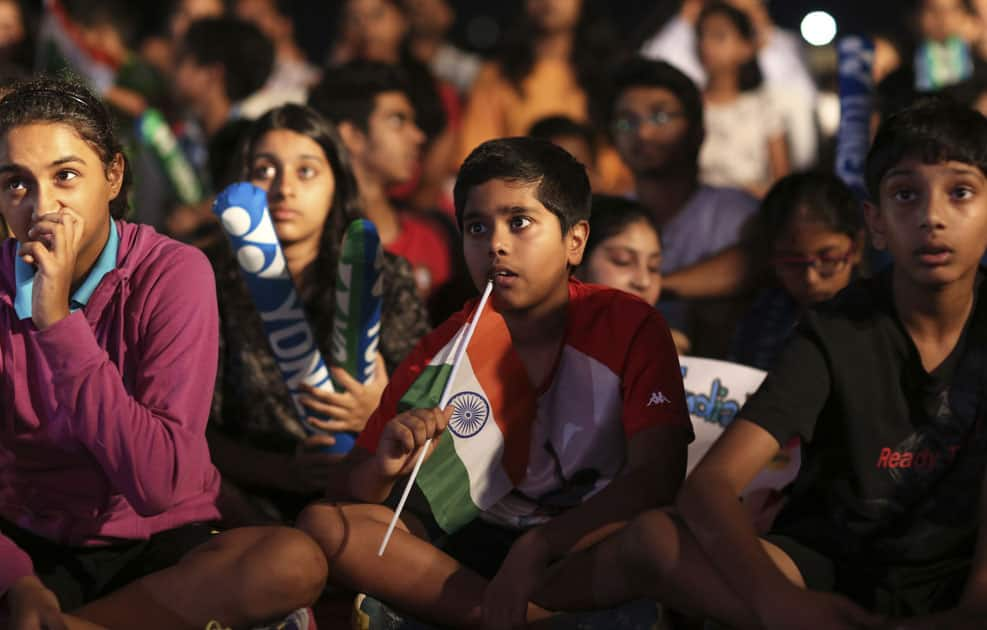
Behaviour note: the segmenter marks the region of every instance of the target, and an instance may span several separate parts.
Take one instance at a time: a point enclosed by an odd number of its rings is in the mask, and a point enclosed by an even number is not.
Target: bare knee
[[[673,519],[665,511],[653,510],[641,514],[630,523],[620,534],[622,541],[619,552],[621,564],[639,577],[660,580],[670,573],[678,560],[678,552],[680,531]]]
[[[360,533],[360,523],[373,522],[384,524],[388,523],[393,513],[388,507],[374,504],[338,504],[320,503],[311,505],[304,509],[296,521],[296,526],[315,540],[321,548],[326,557],[331,561],[338,556],[352,536]]]
[[[807,588],[803,577],[800,570],[792,558],[783,550],[774,544],[761,538],[762,547],[775,565],[792,583],[801,588]]]
[[[280,527],[271,528],[241,560],[242,577],[248,615],[253,618],[261,618],[273,614],[281,614],[310,605],[319,597],[326,583],[328,569],[326,559],[319,546],[305,533],[294,529]]]

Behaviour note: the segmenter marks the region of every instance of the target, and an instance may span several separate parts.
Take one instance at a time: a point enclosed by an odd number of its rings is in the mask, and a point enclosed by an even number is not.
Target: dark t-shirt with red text
[[[738,415],[768,430],[782,445],[796,435],[804,441],[802,468],[789,490],[790,500],[775,522],[773,532],[789,536],[833,558],[853,564],[907,567],[972,555],[978,523],[980,489],[987,455],[987,432],[984,425],[984,379],[987,366],[987,310],[982,294],[986,285],[978,280],[975,307],[953,352],[931,373],[924,370],[918,351],[896,315],[891,294],[891,270],[875,278],[854,283],[829,304],[806,315],[773,370]]]

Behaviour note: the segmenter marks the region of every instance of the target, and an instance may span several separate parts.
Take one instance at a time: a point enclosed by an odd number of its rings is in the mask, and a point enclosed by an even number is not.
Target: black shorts
[[[922,615],[949,609],[957,605],[964,589],[971,564],[971,557],[959,557],[919,566],[878,566],[836,560],[788,536],[768,533],[764,538],[784,551],[797,566],[808,589],[838,593],[846,596],[865,609],[888,616],[903,617]]]
[[[426,539],[463,565],[488,579],[493,579],[514,543],[524,532],[495,525],[477,518],[452,534],[448,534],[441,529],[434,517],[423,493],[415,485],[401,514],[410,514],[419,520],[426,529]],[[387,507],[395,508],[405,487],[405,479],[395,484],[391,495],[384,503]]]
[[[189,524],[155,534],[150,539],[93,547],[71,547],[52,542],[0,519],[0,531],[31,557],[37,577],[56,595],[63,610],[71,611],[108,594],[142,577],[174,565],[188,552],[210,539],[215,531],[209,524]]]

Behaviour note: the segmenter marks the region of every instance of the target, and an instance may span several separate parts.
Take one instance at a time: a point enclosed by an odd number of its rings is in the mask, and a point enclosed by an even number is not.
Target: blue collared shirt
[[[101,253],[84,281],[70,297],[70,311],[73,312],[85,306],[103,278],[106,274],[116,268],[116,263],[119,247],[119,234],[114,221],[111,219],[108,240]],[[16,289],[14,304],[17,315],[21,320],[32,318],[32,303],[34,275],[36,271],[35,267],[24,262],[19,256],[20,244],[18,244],[15,256],[15,267]]]

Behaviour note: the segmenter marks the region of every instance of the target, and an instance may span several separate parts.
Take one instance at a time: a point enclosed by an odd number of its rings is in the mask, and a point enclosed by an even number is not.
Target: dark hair
[[[252,23],[234,17],[216,17],[197,20],[191,23],[181,45],[181,58],[191,57],[197,65],[219,65],[223,68],[225,92],[230,101],[235,102],[242,100],[258,90],[265,84],[273,69],[275,51],[272,42]]]
[[[307,103],[332,123],[338,125],[343,122],[348,122],[366,132],[369,120],[376,106],[376,98],[379,94],[387,92],[400,92],[410,97],[404,74],[397,67],[379,62],[359,60],[348,63],[327,71],[322,79],[310,92]]]
[[[473,150],[463,163],[455,181],[454,198],[457,222],[461,229],[464,209],[472,189],[494,179],[498,179],[526,184],[538,184],[534,195],[545,207],[558,217],[563,236],[579,221],[590,219],[590,186],[585,167],[563,149],[544,139],[527,137],[514,137],[487,141]]]
[[[416,123],[430,142],[448,126],[448,119],[438,84],[430,68],[412,54],[406,40],[402,48],[398,69],[404,78],[405,92],[413,106],[416,117]]]
[[[67,13],[73,20],[86,27],[90,28],[107,25],[117,33],[128,48],[136,48],[139,42],[140,21],[138,12],[133,3],[126,0],[61,0]]]
[[[794,218],[820,223],[830,230],[856,239],[864,227],[861,207],[859,202],[851,190],[842,180],[832,173],[820,171],[790,174],[778,180],[765,197],[761,204],[758,219],[767,246],[773,243]]]
[[[875,203],[879,199],[880,183],[887,172],[904,159],[914,156],[927,164],[955,161],[975,166],[987,177],[987,118],[977,111],[943,98],[928,98],[885,119],[878,129],[867,158],[865,176],[868,192]]]
[[[417,125],[425,135],[427,142],[431,142],[445,130],[448,124],[447,112],[435,77],[428,65],[419,60],[410,47],[410,30],[399,44],[397,61],[393,67],[398,75],[397,80],[385,79],[384,83],[399,83],[400,87],[384,90],[375,90],[374,96],[381,91],[401,91],[407,96],[415,111]],[[399,0],[384,0],[402,15],[408,15],[408,8]],[[347,5],[344,1],[341,5],[337,22],[343,24]],[[349,119],[366,132],[366,123],[356,119]],[[357,59],[365,64],[376,65],[387,65],[367,59]],[[336,72],[336,67],[327,71],[326,75]],[[332,94],[319,97],[328,101]],[[371,113],[374,99],[371,99]],[[311,100],[310,105],[316,106]]]
[[[288,130],[310,138],[322,148],[335,180],[334,190],[328,216],[321,236],[318,256],[309,269],[310,277],[314,290],[306,294],[320,297],[321,303],[308,305],[315,320],[318,338],[327,340],[335,305],[335,294],[330,289],[334,286],[341,242],[349,223],[362,216],[357,185],[346,150],[333,125],[312,108],[296,104],[286,104],[269,111],[255,121],[244,138],[241,150],[242,179],[249,181],[252,156],[257,145],[267,133],[276,130]]]
[[[272,0],[271,3],[276,13],[283,17],[291,18],[292,14],[292,9],[295,3],[294,0]]]
[[[573,68],[578,84],[586,94],[590,119],[601,126],[605,120],[610,90],[610,77],[618,48],[613,28],[602,10],[602,1],[583,0],[580,16],[575,29],[569,61]],[[522,93],[522,83],[535,66],[535,48],[538,38],[537,30],[527,12],[522,10],[517,20],[513,21],[514,27],[507,31],[502,40],[496,59],[503,75],[518,93]]]
[[[660,239],[660,229],[652,214],[643,205],[636,201],[618,196],[595,194],[592,198],[592,212],[589,220],[590,226],[590,231],[583,254],[583,261],[588,261],[596,247],[609,239],[622,233],[628,226],[641,222],[646,223]]]
[[[700,90],[688,76],[667,62],[650,60],[642,57],[633,57],[619,67],[614,78],[614,97],[610,102],[608,120],[612,123],[615,118],[617,101],[624,92],[632,88],[640,87],[665,89],[671,92],[679,101],[689,125],[689,134],[697,156],[705,136],[703,100]]]
[[[109,204],[110,215],[115,219],[124,218],[128,208],[128,197],[131,175],[122,146],[115,134],[112,119],[104,104],[80,83],[68,78],[42,77],[13,83],[7,88],[0,102],[0,135],[5,135],[15,127],[38,123],[58,123],[70,126],[98,155],[105,168],[109,167],[116,156],[120,155],[124,162],[123,180],[119,193]]]
[[[23,0],[9,0],[11,4],[17,7],[21,17],[23,31],[23,40],[13,43],[9,49],[8,59],[0,67],[0,75],[4,79],[27,78],[32,69],[36,69],[37,57],[38,25],[40,21],[39,8],[34,6],[34,3]]]
[[[255,121],[244,118],[239,118],[228,122],[209,138],[207,144],[207,169],[211,190],[221,190],[235,182],[241,181],[243,156],[242,149],[247,136]]]
[[[727,18],[737,30],[742,39],[755,46],[757,37],[752,21],[745,12],[725,2],[717,1],[706,5],[696,22],[697,44],[704,22],[713,15],[721,15]],[[738,86],[741,91],[748,91],[756,89],[762,85],[763,78],[757,58],[756,53],[753,57],[738,68]]]
[[[528,136],[550,140],[561,137],[573,137],[584,141],[588,146],[591,153],[595,155],[597,148],[596,133],[590,125],[578,122],[566,116],[558,115],[540,118],[528,130]]]

